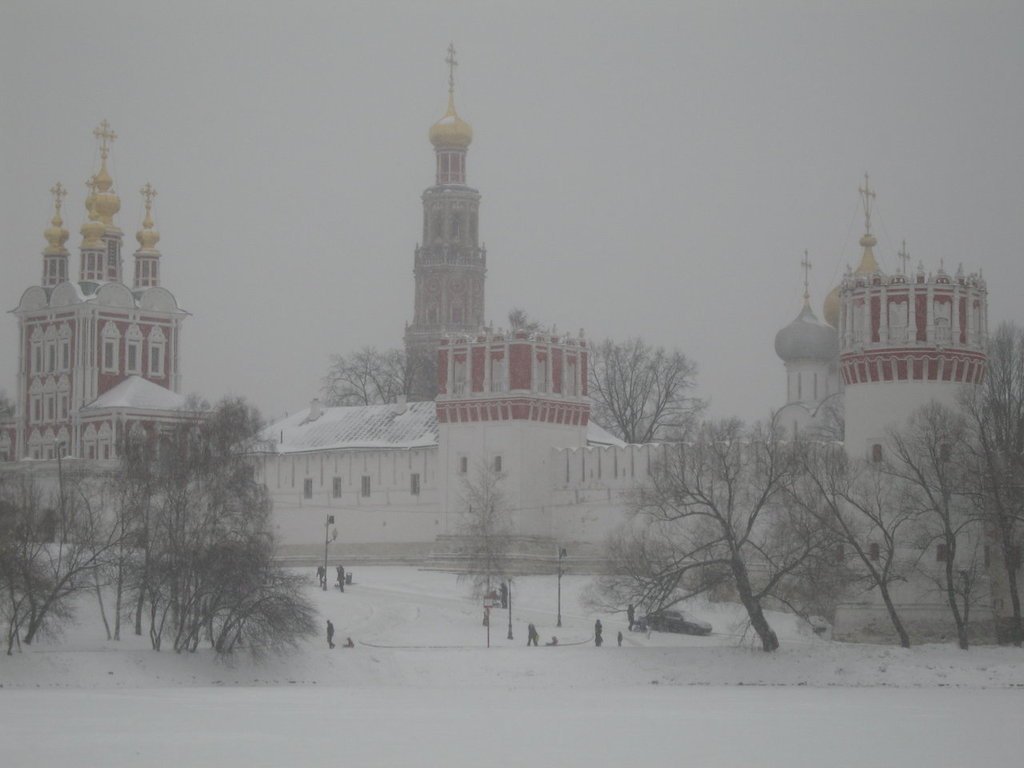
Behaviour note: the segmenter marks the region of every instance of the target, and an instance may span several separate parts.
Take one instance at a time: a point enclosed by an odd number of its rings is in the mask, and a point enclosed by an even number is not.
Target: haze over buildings
[[[876,255],[884,270],[895,271],[904,238],[914,263],[983,266],[988,281],[990,325],[1020,317],[1024,109],[1019,96],[1024,57],[1019,41],[1024,9],[1012,3],[829,6],[696,4],[691,7],[523,3],[502,7],[307,3],[246,10],[240,5],[12,3],[1,10],[0,151],[7,173],[0,199],[6,243],[0,297],[6,310],[15,307],[25,286],[37,284],[53,182],[69,187],[63,220],[74,234],[84,221],[85,180],[97,166],[91,129],[106,117],[120,134],[110,169],[124,203],[118,221],[127,233],[140,227],[144,208],[136,190],[149,181],[161,192],[154,210],[162,237],[162,278],[195,317],[183,330],[182,388],[213,399],[229,391],[246,395],[270,417],[305,407],[318,388],[330,354],[369,344],[398,347],[413,303],[412,254],[421,232],[419,192],[430,184],[434,167],[425,129],[443,114],[444,49],[452,38],[459,47],[459,109],[474,125],[471,183],[482,191],[479,235],[488,252],[487,319],[500,327],[512,305],[566,331],[582,325],[590,338],[637,336],[682,349],[700,365],[699,386],[715,413],[759,418],[784,401],[783,376],[771,342],[801,307],[803,250],[810,251],[810,298],[816,310],[848,264],[857,265],[861,224],[857,187],[868,170],[875,190]],[[14,393],[16,322],[0,322],[0,387]]]

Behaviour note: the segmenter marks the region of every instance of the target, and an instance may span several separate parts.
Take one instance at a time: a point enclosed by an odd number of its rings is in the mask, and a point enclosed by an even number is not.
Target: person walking
[[[538,647],[539,643],[539,634],[535,627],[531,622],[528,626],[528,639],[527,646],[533,645],[534,647]]]
[[[635,620],[635,609],[633,605],[629,604],[627,608],[628,630],[632,631],[634,626]]]
[[[318,585],[323,588],[326,577],[326,572],[324,566],[317,566],[317,571]]]
[[[340,591],[344,593],[345,577],[345,570],[342,565],[338,565],[336,570],[337,572],[337,579]]]
[[[597,619],[595,623],[594,630],[594,637],[596,647],[601,647],[603,640],[602,636],[603,628],[600,619]]]
[[[622,645],[623,639],[623,635],[621,631],[619,631],[617,635],[617,643],[620,648]]]
[[[333,638],[335,633],[335,629],[333,623],[329,620],[327,620],[327,639],[330,650],[336,646],[333,642]]]

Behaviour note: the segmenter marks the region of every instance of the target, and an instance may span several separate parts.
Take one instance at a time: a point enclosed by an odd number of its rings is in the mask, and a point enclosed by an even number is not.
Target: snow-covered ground
[[[79,623],[62,637],[0,661],[0,763],[4,765],[195,765],[534,766],[677,765],[848,766],[1017,764],[1023,751],[1024,653],[1016,649],[983,647],[966,652],[938,645],[910,649],[823,642],[787,615],[770,616],[784,646],[777,654],[762,654],[743,633],[741,610],[721,604],[687,606],[716,629],[710,638],[628,633],[623,614],[603,614],[605,647],[592,644],[594,616],[580,604],[586,577],[563,578],[563,628],[555,628],[555,578],[522,577],[513,585],[513,640],[507,640],[507,611],[494,611],[488,650],[480,605],[452,575],[404,568],[360,568],[346,594],[318,591],[310,568],[310,595],[336,627],[338,648],[329,650],[323,635],[304,643],[297,653],[258,665],[243,657],[227,665],[205,651],[189,656],[150,651],[145,640],[131,636],[118,643],[106,641],[93,604],[82,603]],[[557,633],[559,647],[526,648],[526,623],[535,622],[543,642]],[[348,635],[357,643],[353,650],[339,647]],[[623,648],[615,645],[619,629],[624,633]]]

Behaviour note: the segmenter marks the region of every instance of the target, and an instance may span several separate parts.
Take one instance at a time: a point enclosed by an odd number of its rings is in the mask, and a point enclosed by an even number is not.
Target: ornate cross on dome
[[[907,252],[906,247],[906,243],[904,239],[901,245],[901,249],[897,255],[902,263],[902,272],[905,276],[907,273],[907,264],[910,258],[909,252]]]
[[[153,199],[157,196],[157,192],[148,181],[140,190],[140,193],[144,199],[147,214],[150,212]]]
[[[52,196],[53,194],[56,213],[59,217],[63,198],[67,195],[67,191],[59,181],[50,190]]]
[[[812,266],[813,265],[809,262],[808,251],[804,250],[804,257],[801,263],[804,273],[804,293],[803,298],[807,304],[809,301],[809,272]]]
[[[116,140],[117,136],[105,118],[93,132],[95,137],[100,140],[100,148],[101,156],[104,160],[108,157],[109,149],[109,144]]]
[[[865,230],[866,234],[871,234],[871,201],[875,198],[876,194],[869,186],[869,176],[865,172],[865,182],[864,187],[858,190],[861,195],[864,208],[865,218]]]
[[[458,63],[455,57],[455,53],[456,53],[453,42],[449,45],[447,53],[448,53],[445,61],[449,66],[450,73],[449,74],[449,92],[453,94],[454,88],[454,70]]]

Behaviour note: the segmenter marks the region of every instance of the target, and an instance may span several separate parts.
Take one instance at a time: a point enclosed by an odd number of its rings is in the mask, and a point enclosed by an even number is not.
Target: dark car
[[[683,611],[675,609],[666,609],[649,615],[642,618],[639,622],[645,629],[694,635],[709,635],[712,631],[712,627],[709,623],[702,621]]]

